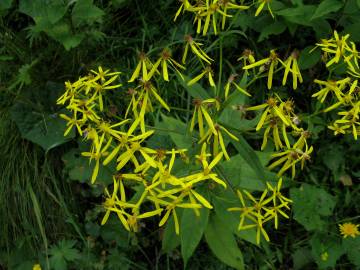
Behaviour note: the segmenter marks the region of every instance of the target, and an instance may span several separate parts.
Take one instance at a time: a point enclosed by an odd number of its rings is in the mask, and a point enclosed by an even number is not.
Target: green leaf
[[[280,34],[286,30],[286,25],[281,21],[275,21],[275,22],[271,24],[264,27],[260,33],[260,35],[258,39],[258,42],[260,42],[267,38],[271,35],[276,35]]]
[[[66,122],[57,115],[59,114],[54,114],[38,113],[34,111],[29,107],[21,103],[16,103],[11,110],[11,114],[12,118],[17,125],[23,138],[27,139],[36,144],[40,145],[46,152],[60,145],[65,143],[75,137],[75,132],[73,131],[69,133],[66,137],[63,135],[66,128]]]
[[[295,8],[291,8],[283,9],[279,11],[276,11],[275,14],[282,16],[288,21],[297,24],[302,25],[311,26],[311,24],[310,19],[316,7],[315,5],[303,5]]]
[[[67,5],[65,5],[64,1],[54,0],[49,3],[48,4],[46,9],[49,20],[53,25],[65,16],[67,9]]]
[[[89,165],[89,159],[81,155],[81,149],[73,148],[68,152],[63,155],[62,159],[65,165],[64,169],[69,175],[70,180],[78,181],[82,183],[90,183],[91,176],[96,162],[91,162]],[[115,167],[115,164],[110,163],[109,165],[105,166],[100,166],[98,175],[96,183],[102,183],[106,185],[112,183],[112,176],[115,170],[111,167]]]
[[[294,270],[297,270],[306,269],[305,266],[312,262],[311,253],[311,251],[307,248],[303,247],[303,248],[298,249],[292,254],[293,264]]]
[[[352,263],[358,267],[360,267],[360,255],[359,257],[360,251],[360,237],[358,236],[355,238],[350,237],[343,239],[342,240],[342,244],[347,254],[347,256],[351,263]]]
[[[0,3],[0,11],[5,10],[10,8],[13,1],[14,0],[1,0]]]
[[[212,197],[212,202],[214,206],[215,214],[219,220],[222,220],[223,224],[232,232],[237,236],[246,241],[255,245],[257,245],[256,240],[256,229],[254,228],[239,231],[238,229],[239,221],[240,223],[239,214],[226,210],[231,207],[238,207],[240,203],[239,199],[234,193],[234,192],[227,188],[221,196],[216,196]]]
[[[184,148],[186,149],[191,148],[193,141],[192,143],[192,138],[191,133],[187,132],[188,128],[186,124],[180,120],[172,117],[168,117],[162,114],[161,117],[163,121],[156,124],[156,127],[161,128],[160,132],[156,132],[160,134],[164,133],[169,135],[174,143],[175,143],[176,147],[180,148]]]
[[[129,248],[130,243],[129,232],[125,229],[121,223],[121,222],[115,213],[112,213],[105,224],[104,225],[100,227],[100,231],[99,232],[101,237],[105,242],[109,243],[113,241],[115,241],[118,247],[124,248]]]
[[[334,269],[336,262],[344,252],[344,250],[338,237],[333,237],[327,234],[316,234],[311,238],[310,243],[312,250],[312,255],[318,265],[319,269],[326,269],[330,268]]]
[[[360,22],[358,22],[353,24],[347,25],[342,33],[345,35],[346,34],[350,34],[350,39],[355,42],[360,42],[360,33],[359,29],[360,27]]]
[[[69,50],[76,47],[80,44],[84,37],[84,35],[82,34],[73,34],[69,25],[64,21],[60,21],[51,27],[51,29],[48,29],[46,32],[49,36],[61,43],[66,48],[64,49]]]
[[[324,229],[325,223],[323,218],[331,215],[335,206],[336,202],[336,197],[332,196],[322,189],[312,186],[308,184],[304,184],[299,188],[292,188],[290,191],[290,196],[293,201],[293,205],[294,219],[304,226],[307,231],[316,230],[320,231]]]
[[[238,155],[232,156],[230,160],[221,163],[221,171],[225,174],[226,178],[234,188],[240,188],[250,190],[255,190],[262,191],[266,188],[265,181],[269,182],[273,185],[276,185],[278,178],[274,172],[264,171],[264,177],[260,179],[256,170],[248,163],[245,160],[241,154],[236,154]],[[268,163],[271,157],[271,153],[263,152],[255,152],[255,154],[259,160],[261,166],[262,166]]]
[[[359,8],[360,8],[360,0],[356,0],[356,2]]]
[[[180,236],[175,233],[174,220],[173,218],[170,218],[167,222],[165,226],[166,226],[164,232],[162,242],[162,249],[165,253],[169,253],[173,250],[179,245],[180,245]]]
[[[341,1],[337,0],[323,0],[316,9],[315,12],[311,18],[311,20],[313,20],[317,18],[319,18],[332,12],[338,11],[343,5],[343,4]]]
[[[181,225],[180,229],[181,233],[180,235],[181,239],[181,251],[182,257],[184,261],[184,266],[186,266],[189,259],[191,257],[199,243],[202,238],[205,228],[207,227],[209,214],[209,209],[203,208],[198,211],[200,211],[200,216],[196,216],[192,209],[184,209],[181,219]]]
[[[345,167],[345,158],[344,153],[346,152],[344,148],[340,145],[332,145],[328,147],[325,146],[322,150],[321,148],[322,155],[319,156],[321,156],[323,161],[326,166],[332,173],[336,181],[340,181],[340,176],[343,172],[343,167]]]
[[[244,265],[242,253],[239,248],[237,244],[236,240],[232,232],[226,226],[222,220],[217,217],[216,215],[211,216],[207,227],[205,233],[205,238],[209,247],[216,257],[226,264],[236,269],[240,270],[244,269]]]
[[[300,52],[299,63],[299,67],[302,71],[303,70],[311,68],[318,63],[321,59],[321,50],[317,49],[313,50],[315,51],[309,52],[315,47],[313,46],[309,46],[302,50],[301,54]]]
[[[75,25],[79,25],[83,23],[92,24],[96,22],[101,22],[101,17],[105,14],[104,11],[97,7],[93,4],[93,0],[78,0],[75,5],[72,12],[72,18]]]
[[[34,0],[30,1],[26,0],[20,0],[19,5],[19,11],[33,18],[36,23],[40,21],[46,21],[50,23],[47,30],[50,30],[52,24],[57,22],[64,17],[67,10],[67,5],[61,0]]]
[[[320,19],[313,20],[311,25],[316,35],[315,35],[317,39],[320,39],[331,34],[333,34],[333,30],[331,26],[327,20],[322,18]]]
[[[49,251],[50,256],[51,255],[50,259],[50,263],[52,267],[56,270],[64,270],[68,269],[67,266],[67,262],[70,262],[81,258],[79,251],[75,248],[74,247],[76,243],[76,241],[72,240],[61,240],[58,244],[53,246]]]
[[[252,148],[247,142],[244,137],[239,134],[235,133],[234,134],[239,140],[238,142],[234,142],[233,144],[236,149],[241,156],[245,161],[255,172],[259,180],[265,181],[266,177],[264,170],[264,166],[261,163],[256,153]]]
[[[196,83],[190,86],[187,85],[187,82],[192,79],[191,78],[187,76],[183,75],[184,79],[183,81],[178,75],[178,80],[179,82],[193,98],[196,98],[204,100],[209,98],[211,97],[207,91],[198,83]]]

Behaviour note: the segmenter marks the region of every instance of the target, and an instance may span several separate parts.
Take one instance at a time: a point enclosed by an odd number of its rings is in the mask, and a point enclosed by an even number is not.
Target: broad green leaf
[[[243,230],[239,231],[238,226],[240,221],[239,214],[234,212],[229,212],[227,209],[231,207],[239,207],[240,203],[239,199],[230,188],[226,189],[221,196],[213,196],[212,201],[214,207],[215,213],[219,220],[222,220],[223,224],[232,232],[237,236],[242,239],[256,245],[256,230],[254,229]]]
[[[193,143],[191,134],[188,132],[188,128],[186,124],[178,119],[172,118],[174,117],[169,117],[162,114],[162,117],[161,117],[163,121],[156,124],[157,127],[162,129],[157,132],[160,134],[165,133],[169,135],[173,141],[177,148],[184,148],[186,149],[191,148],[192,144]]]
[[[105,12],[93,4],[93,0],[77,0],[72,12],[72,18],[75,25],[79,25],[83,23],[92,24],[96,22],[101,22],[101,19]]]
[[[308,69],[312,67],[318,63],[321,59],[321,51],[320,49],[316,49],[311,52],[310,51],[315,47],[313,46],[309,46],[307,47],[301,51],[299,59],[299,67],[301,70]]]
[[[70,26],[64,21],[60,21],[51,27],[51,29],[48,29],[46,32],[49,36],[53,38],[59,42],[62,43],[66,50],[69,50],[76,47],[80,44],[84,37],[84,35],[82,34],[72,34],[72,32]]]
[[[226,226],[222,220],[217,217],[216,215],[211,216],[207,227],[205,233],[205,238],[208,245],[211,250],[219,260],[232,267],[236,269],[240,270],[244,269],[244,265],[242,253],[238,246],[235,238],[232,232]]]
[[[196,216],[192,209],[184,209],[181,219],[180,233],[181,243],[181,251],[182,257],[184,261],[184,265],[186,266],[189,259],[191,257],[199,243],[202,238],[205,228],[207,227],[209,214],[209,209],[205,208],[200,209],[200,216]]]
[[[163,232],[162,245],[162,250],[167,253],[169,253],[173,250],[178,246],[180,245],[180,237],[175,232],[174,223],[174,219],[172,218],[170,218],[167,222],[165,226],[165,228]]]
[[[360,42],[360,30],[359,32],[360,26],[360,22],[358,22],[353,24],[347,25],[342,33],[343,35],[348,34],[350,34],[350,39],[355,42]]]
[[[46,15],[45,14],[45,12],[46,4],[44,0],[35,0],[31,1],[27,0],[19,0],[19,11],[31,17],[35,20],[35,18]]]
[[[68,269],[67,267],[67,263],[81,258],[81,256],[78,250],[74,247],[76,243],[76,241],[72,240],[61,240],[58,244],[54,245],[49,251],[50,255],[51,255],[50,259],[50,263],[52,267],[56,270],[64,270]]]
[[[184,80],[182,80],[179,76],[178,79],[179,83],[183,86],[188,93],[195,99],[195,98],[204,100],[210,98],[211,96],[208,91],[214,91],[211,89],[206,90],[198,83],[196,83],[190,86],[187,85],[187,82],[192,79],[191,78],[187,76],[183,76],[184,78]]]
[[[299,270],[306,269],[305,266],[312,262],[311,254],[311,250],[308,248],[304,247],[296,250],[292,255],[293,262],[293,266],[294,270]]]
[[[351,263],[353,263],[355,266],[360,267],[360,255],[359,257],[360,251],[360,237],[358,236],[355,238],[350,237],[343,239],[342,240],[342,244],[347,254],[347,256]]]
[[[49,21],[48,29],[44,29],[50,31],[51,25],[59,21],[65,14],[67,10],[67,5],[61,0],[31,0],[33,1],[25,0],[19,0],[19,11],[33,18],[36,23],[43,21]]]
[[[16,103],[11,110],[11,114],[12,118],[17,125],[21,133],[22,137],[35,143],[39,145],[46,151],[48,151],[55,147],[65,143],[75,137],[75,132],[73,131],[69,133],[66,137],[63,135],[66,128],[66,122],[62,119],[56,114],[41,114],[34,111],[26,105],[20,103]]]
[[[360,0],[356,0],[356,2],[360,10]]]
[[[115,213],[111,213],[109,218],[106,223],[99,228],[99,233],[101,237],[105,242],[109,243],[113,241],[116,241],[117,246],[118,246],[125,249],[129,247],[130,243],[129,233],[123,226],[117,215]],[[102,219],[102,217],[104,216],[100,215]]]
[[[268,171],[264,171],[264,178],[259,178],[258,174],[250,164],[246,162],[244,158],[240,153],[236,155],[231,157],[229,161],[222,162],[221,167],[221,171],[226,176],[226,180],[230,182],[233,187],[238,188],[250,190],[254,190],[263,191],[266,187],[265,182],[268,182],[275,186],[278,178],[275,173]],[[270,159],[271,153],[261,152],[255,152],[255,154],[260,163],[259,165],[263,166],[267,164]]]
[[[322,0],[319,5],[316,9],[315,12],[311,18],[311,20],[313,20],[317,18],[319,18],[332,12],[338,11],[343,5],[343,2],[338,0]]]
[[[290,191],[290,196],[293,201],[293,205],[294,219],[304,226],[306,230],[310,231],[312,230],[316,230],[320,231],[324,229],[325,222],[323,218],[331,215],[335,206],[336,202],[336,198],[320,188],[315,187],[308,184],[304,184],[299,188],[292,188]]]
[[[333,30],[332,27],[326,19],[320,18],[318,19],[313,20],[311,25],[316,35],[315,35],[317,39],[320,39],[333,34]]]
[[[336,264],[336,262],[340,257],[345,252],[339,240],[339,238],[331,236],[327,234],[316,234],[311,238],[310,243],[312,250],[312,255],[318,265],[319,269],[323,269],[334,268]]]
[[[224,107],[219,116],[217,120],[219,123],[230,130],[235,129],[241,131],[247,131],[254,128],[259,120],[259,116],[249,120],[245,118],[245,114],[241,107],[237,107],[247,104],[249,97],[248,97],[241,93],[236,90],[233,90],[234,92],[230,94],[227,100],[222,104]]]
[[[1,0],[0,3],[0,11],[5,10],[10,8],[13,1],[14,0]]]
[[[239,134],[240,133],[235,133],[236,137],[240,140],[237,142],[233,143],[233,145],[241,156],[250,167],[254,170],[256,174],[259,179],[265,181],[266,177],[264,170],[264,167],[261,163],[256,153],[252,148],[247,142],[244,137]]]
[[[65,14],[67,10],[67,6],[65,5],[64,1],[54,0],[52,1],[46,5],[47,9],[46,7],[47,16],[52,24],[54,24],[64,17]]]
[[[278,15],[282,16],[288,21],[297,24],[302,25],[311,26],[311,24],[310,19],[316,7],[315,5],[304,5],[293,8],[289,8],[274,12]]]
[[[95,164],[95,160],[89,163],[89,159],[81,155],[81,150],[74,148],[69,151],[63,155],[62,159],[65,165],[64,169],[69,175],[70,180],[78,181],[82,183],[86,182],[90,184],[90,181]],[[115,172],[114,168],[115,166],[114,162],[113,162],[106,166],[100,165],[99,171],[96,183],[102,183],[106,185],[112,183],[112,176]],[[89,151],[87,150],[84,149],[84,151]]]
[[[321,150],[322,155],[319,156],[321,156],[324,163],[332,173],[335,179],[335,181],[339,181],[340,180],[340,176],[344,169],[345,165],[345,158],[344,153],[346,152],[342,145],[332,145],[328,147],[324,146],[322,150],[320,148],[319,155]]]
[[[275,22],[263,28],[258,39],[258,42],[260,42],[266,39],[271,35],[277,35],[283,33],[286,29],[286,25],[281,21],[275,21]]]

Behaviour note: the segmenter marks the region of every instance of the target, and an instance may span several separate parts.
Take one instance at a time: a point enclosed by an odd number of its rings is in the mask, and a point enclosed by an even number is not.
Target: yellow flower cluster
[[[260,77],[264,71],[267,71],[267,85],[268,89],[272,89],[274,73],[284,69],[284,73],[282,82],[282,86],[286,84],[289,73],[292,73],[293,87],[294,91],[298,87],[298,83],[302,83],[303,79],[299,68],[297,60],[299,57],[299,51],[296,50],[295,49],[285,61],[281,60],[275,50],[271,50],[269,56],[265,58],[255,62],[253,58],[249,58],[250,63],[242,68],[245,70],[253,69],[259,67],[258,73],[254,75]],[[278,65],[280,62],[281,66],[279,68]]]
[[[204,143],[209,144],[212,142],[213,155],[216,156],[221,152],[228,161],[230,158],[227,152],[226,147],[224,140],[224,134],[235,141],[238,141],[238,138],[229,131],[223,126],[219,123],[213,121],[213,117],[210,115],[215,115],[219,111],[220,107],[219,101],[213,98],[204,100],[196,99],[194,101],[194,110],[192,118],[190,125],[190,132],[193,132],[195,125],[197,124],[199,131],[200,137],[198,143]]]
[[[155,72],[156,67],[160,65],[163,60],[157,61],[148,71],[149,60],[142,56],[130,80],[131,81],[137,78],[141,71],[143,76],[138,87],[132,90],[137,93],[132,96],[126,115],[132,113],[135,120],[127,119],[115,123],[105,120],[103,94],[104,90],[119,88],[121,84],[111,85],[119,77],[119,72],[110,73],[109,70],[104,71],[100,66],[99,69],[73,83],[67,82],[65,92],[58,100],[58,104],[65,105],[71,115],[61,115],[67,122],[68,127],[65,135],[75,126],[79,134],[91,143],[90,151],[81,153],[84,157],[88,157],[90,161],[96,161],[90,182],[94,183],[98,177],[100,165],[107,166],[110,162],[115,161],[117,174],[113,176],[113,189],[111,194],[107,188],[105,191],[106,199],[103,205],[106,211],[102,224],[106,222],[111,212],[116,213],[126,230],[138,231],[138,220],[164,213],[158,226],[163,226],[171,214],[175,223],[175,231],[179,234],[179,225],[177,213],[178,208],[192,208],[198,216],[201,207],[212,208],[211,204],[200,194],[196,190],[197,186],[207,181],[212,181],[226,188],[226,183],[218,177],[213,168],[223,158],[223,152],[219,153],[210,160],[211,154],[207,153],[207,144],[203,142],[200,154],[196,158],[201,167],[194,173],[180,176],[176,176],[171,172],[177,158],[184,158],[186,149],[173,150],[154,149],[144,146],[145,140],[153,134],[155,130],[146,130],[144,117],[147,110],[152,109],[151,98],[157,99],[163,107],[170,109],[157,93],[157,91],[150,81],[144,81],[144,78],[150,79]],[[127,186],[135,185],[140,193],[137,199],[127,200]],[[152,204],[155,210],[141,212],[141,207],[145,201]],[[139,126],[141,134],[135,134]],[[205,118],[210,118],[205,109]],[[132,173],[125,173],[126,168]],[[175,63],[174,59],[169,63]],[[163,61],[163,73],[165,70]]]
[[[291,168],[292,173],[292,178],[294,178],[296,173],[296,164],[300,162],[302,170],[305,162],[305,161],[310,159],[310,155],[313,150],[312,146],[308,146],[307,140],[310,136],[309,132],[297,126],[300,124],[299,118],[294,111],[294,103],[292,100],[282,101],[278,95],[274,97],[271,97],[263,104],[246,108],[246,111],[252,111],[263,110],[262,114],[256,127],[256,132],[264,128],[263,142],[261,148],[263,151],[267,145],[269,137],[271,136],[277,151],[282,150],[271,157],[277,159],[277,160],[270,164],[268,168],[273,169],[281,164],[282,166],[278,173],[278,177]],[[289,132],[300,137],[297,141],[291,145],[288,134]]]
[[[324,52],[323,59],[327,61],[326,66],[328,68],[333,65],[341,62],[346,65],[349,76],[343,79],[322,81],[317,79],[314,82],[322,88],[311,96],[317,98],[322,104],[327,98],[332,100],[332,105],[323,110],[323,112],[328,112],[336,109],[340,109],[337,113],[339,118],[334,121],[328,128],[334,131],[334,135],[343,134],[352,134],[356,141],[360,132],[360,118],[359,114],[360,108],[360,89],[358,85],[358,78],[360,78],[360,69],[358,61],[360,57],[355,43],[349,40],[350,35],[340,36],[335,30],[333,38],[320,40],[322,41],[316,45]]]
[[[237,207],[229,208],[228,211],[240,211],[240,222],[237,230],[244,230],[256,228],[256,241],[259,245],[261,236],[262,234],[266,241],[270,241],[269,237],[264,228],[264,224],[274,219],[275,230],[278,228],[279,216],[290,218],[283,210],[290,210],[289,204],[293,202],[281,193],[282,178],[280,178],[276,187],[272,187],[268,182],[266,188],[258,199],[245,190],[242,191],[238,190],[237,193],[241,203],[242,207]],[[244,198],[243,194],[247,195]]]
[[[340,36],[335,30],[333,37],[329,39],[322,39],[320,43],[316,43],[316,47],[320,47],[323,52],[323,58],[326,63],[326,67],[330,67],[331,65],[339,63],[342,59],[346,64],[349,71],[356,74],[359,72],[359,66],[358,62],[359,56],[359,52],[357,51],[356,44],[349,40],[350,35],[348,34],[344,36]]]
[[[106,189],[106,200],[103,205],[106,210],[105,216],[103,217],[102,224],[106,223],[110,213],[116,213],[119,219],[125,228],[130,231],[138,231],[139,225],[139,220],[154,216],[162,216],[158,226],[164,225],[171,215],[173,217],[175,226],[175,232],[179,235],[180,228],[178,214],[179,209],[192,209],[197,216],[200,214],[199,209],[203,207],[212,208],[211,203],[196,191],[196,186],[209,180],[219,184],[226,188],[226,183],[219,178],[212,170],[222,157],[221,153],[217,156],[209,163],[208,159],[211,155],[206,152],[206,144],[204,144],[199,155],[196,156],[202,167],[199,172],[179,177],[174,175],[172,172],[176,157],[184,155],[185,150],[178,150],[172,149],[171,151],[161,150],[157,150],[151,158],[155,163],[156,169],[146,161],[133,171],[133,173],[119,173],[113,177],[113,189],[111,193]],[[137,185],[138,195],[128,201],[128,196],[126,191],[127,181]],[[141,212],[141,206],[146,202],[152,204],[154,210],[145,212]]]
[[[250,6],[243,5],[239,5],[235,3],[231,0],[208,0],[204,1],[196,0],[191,1],[189,0],[181,0],[182,3],[176,13],[174,20],[175,21],[181,13],[188,12],[192,13],[194,18],[193,22],[196,26],[196,30],[197,34],[201,33],[205,36],[208,32],[211,27],[212,27],[214,34],[217,35],[220,27],[219,24],[221,24],[222,31],[225,27],[226,19],[233,17],[227,12],[231,12],[233,10],[247,10]]]

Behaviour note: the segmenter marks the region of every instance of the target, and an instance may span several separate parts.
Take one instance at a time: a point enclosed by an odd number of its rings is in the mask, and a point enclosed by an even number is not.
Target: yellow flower
[[[237,59],[237,61],[241,61],[242,59],[243,65],[244,66],[245,66],[249,64],[249,65],[254,63],[256,62],[254,56],[254,52],[249,49],[245,49],[242,54],[242,56]],[[244,72],[248,72],[247,70]]]
[[[78,120],[76,114],[72,116],[74,117],[72,118],[64,114],[60,114],[59,116],[68,122],[66,124],[67,128],[64,133],[64,136],[67,136],[73,128],[75,126],[81,136],[82,136],[83,132],[82,133],[82,128],[85,123],[85,121],[83,120]]]
[[[357,79],[353,81],[348,92],[346,93],[341,92],[340,94],[341,96],[340,100],[332,105],[325,109],[324,108],[324,112],[327,112],[337,108],[341,105],[349,105],[353,104],[353,102],[357,100],[358,90],[359,89],[357,85],[358,84],[358,80]]]
[[[185,38],[186,45],[185,46],[184,53],[182,59],[182,63],[185,64],[189,48],[190,46],[191,51],[200,59],[204,61],[208,64],[210,65],[212,60],[200,47],[204,44],[194,41],[194,40],[191,35],[186,35]]]
[[[209,128],[205,135],[200,139],[199,143],[203,143],[205,140],[208,144],[210,141],[212,137],[213,139],[213,145],[212,143],[213,149],[213,155],[216,156],[219,152],[219,145],[223,154],[226,160],[230,160],[230,158],[227,152],[225,143],[223,138],[222,131],[226,134],[232,139],[236,141],[240,141],[239,140],[236,136],[229,132],[226,128],[221,125],[217,123],[214,124],[215,129],[217,132],[217,134],[214,134],[212,130]]]
[[[321,48],[324,52],[327,58],[328,55],[335,55],[332,59],[327,62],[326,67],[328,67],[335,63],[337,63],[342,59],[340,58],[345,56],[346,50],[353,50],[349,46],[347,42],[347,40],[350,36],[349,34],[340,37],[337,32],[338,31],[334,31],[334,38],[328,39],[329,40],[323,39],[322,38],[321,43],[317,43],[316,45]]]
[[[358,224],[356,225],[352,223],[342,223],[344,224],[339,224],[340,234],[343,235],[343,238],[348,238],[346,237],[350,236],[354,238],[360,235],[358,228],[360,225]]]
[[[283,196],[280,192],[282,182],[281,177],[276,187],[272,187],[268,182],[267,187],[262,193],[259,199],[257,199],[246,190],[241,191],[237,189],[237,194],[239,198],[241,203],[241,207],[234,207],[226,209],[229,211],[240,211],[240,222],[237,230],[244,230],[256,228],[256,241],[259,245],[261,236],[262,235],[266,241],[270,241],[269,237],[264,228],[263,229],[263,224],[273,219],[275,224],[275,229],[279,228],[278,227],[278,213],[282,216],[288,219],[290,217],[281,209],[283,208],[290,209],[288,204],[292,202],[291,200]],[[247,196],[245,197],[241,194],[243,193]],[[272,203],[272,206],[268,205]],[[280,203],[277,202],[278,199]]]
[[[265,109],[262,114],[258,123],[256,127],[256,131],[260,130],[263,126],[266,120],[268,115],[271,114],[277,116],[286,126],[290,126],[291,124],[291,120],[289,116],[285,114],[283,102],[281,104],[283,105],[279,106],[277,105],[280,99],[271,97],[266,101],[266,103],[259,105],[246,108],[247,111],[261,110]]]
[[[192,118],[190,125],[190,132],[192,132],[195,126],[196,117],[197,115],[197,117],[200,136],[201,139],[205,135],[203,118],[205,118],[205,120],[212,132],[216,135],[217,135],[217,131],[216,131],[214,123],[208,111],[208,106],[211,105],[215,105],[216,110],[220,109],[219,108],[219,104],[217,100],[212,98],[212,99],[203,100],[197,99],[194,100],[194,104],[195,106]]]
[[[225,88],[225,99],[227,99],[231,85],[233,85],[237,91],[238,90],[241,93],[246,95],[247,96],[252,96],[246,90],[242,88],[234,81],[235,79],[238,75],[236,74],[232,74],[228,79],[228,80],[224,88]]]
[[[191,7],[192,9],[191,3],[190,5],[189,0],[180,0],[181,4],[182,3],[176,13],[175,18],[174,16],[174,20],[175,22],[177,18],[180,14],[180,13],[190,9]]]
[[[293,81],[293,88],[294,90],[297,89],[298,84],[298,80],[301,84],[303,81],[303,79],[300,70],[298,66],[297,60],[299,56],[299,52],[297,50],[293,51],[289,57],[284,63],[285,70],[283,79],[282,84],[285,85],[287,80],[287,77],[290,71],[292,73]]]
[[[32,269],[35,270],[42,270],[41,266],[39,265],[41,264],[34,264]]]
[[[323,261],[327,261],[329,256],[328,252],[323,252],[321,255],[321,260]]]
[[[190,80],[187,84],[189,86],[193,85],[194,84],[199,81],[199,80],[205,76],[209,78],[208,79],[210,86],[215,87],[215,83],[213,79],[213,71],[210,66],[207,66],[201,73],[194,78]]]
[[[350,125],[340,126],[336,122],[332,124],[334,125],[329,125],[328,128],[334,131],[334,134],[335,136],[339,134],[346,134],[346,129],[350,127]]]
[[[90,163],[94,158],[95,162],[95,167],[94,167],[91,179],[91,183],[93,184],[96,180],[99,172],[100,166],[100,159],[105,156],[108,155],[107,149],[108,149],[112,142],[112,138],[109,139],[105,146],[103,146],[103,144],[105,140],[105,134],[103,134],[98,141],[93,141],[92,149],[88,152],[81,152],[82,156],[88,157]]]
[[[170,65],[179,75],[183,80],[183,76],[179,70],[180,69],[185,70],[185,67],[178,63],[178,62],[171,58],[171,53],[169,49],[165,48],[161,53],[160,57],[154,64],[148,75],[148,79],[150,79],[154,74],[157,70],[161,63],[162,69],[162,74],[165,81],[169,81],[168,69],[168,65]]]
[[[304,167],[305,161],[310,160],[310,155],[313,151],[313,145],[309,148],[307,143],[304,141],[304,137],[300,137],[296,143],[290,148],[288,148],[281,152],[273,154],[271,158],[280,158],[271,164],[267,167],[271,170],[280,165],[283,164],[280,170],[277,175],[280,176],[290,168],[292,172],[292,178],[295,178],[296,170],[296,165],[299,161],[301,164],[301,170]],[[305,150],[304,148],[305,145]]]
[[[116,76],[122,73],[120,72],[110,72],[110,70],[109,69],[104,71],[100,65],[98,68],[98,71],[92,70],[91,71],[92,73],[96,75],[96,76],[93,80],[95,81],[99,79],[101,80],[101,82],[105,81],[107,76]]]
[[[230,0],[222,0],[224,1],[219,1],[220,6],[222,9],[222,11],[218,11],[222,16],[222,31],[225,27],[226,18],[231,17],[233,16],[227,14],[227,11],[231,9],[238,10],[245,10],[250,8],[250,6],[243,5],[239,5],[234,3]]]
[[[255,17],[259,15],[263,9],[265,5],[266,4],[269,11],[272,17],[274,18],[274,14],[272,12],[270,4],[271,0],[258,0],[258,3],[259,5],[256,11],[255,16]]]
[[[140,72],[142,71],[142,80],[148,81],[146,80],[150,79],[148,77],[148,70],[150,70],[151,69],[153,65],[147,56],[144,52],[140,52],[139,55],[139,61],[131,77],[128,82],[132,82],[140,76]]]
[[[342,92],[343,90],[351,80],[348,76],[347,78],[340,80],[336,81],[332,80],[323,81],[316,79],[313,81],[321,86],[326,86],[320,90],[312,95],[312,97],[316,97],[322,104],[324,102],[329,93],[333,93],[338,100],[341,101],[342,99]]]
[[[270,88],[271,90],[274,71],[278,64],[278,62],[281,62],[284,66],[284,64],[278,56],[275,50],[271,50],[270,53],[270,55],[268,57],[248,65],[244,66],[243,69],[246,70],[254,68],[259,66],[268,68],[268,77],[267,86],[269,90]]]

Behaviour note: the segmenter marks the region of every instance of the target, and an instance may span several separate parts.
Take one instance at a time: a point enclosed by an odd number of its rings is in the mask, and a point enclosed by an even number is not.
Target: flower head
[[[352,223],[342,223],[344,224],[339,224],[340,234],[343,235],[343,238],[348,238],[346,237],[350,236],[354,238],[359,235],[360,235],[358,228],[360,225],[358,224],[356,225]]]

